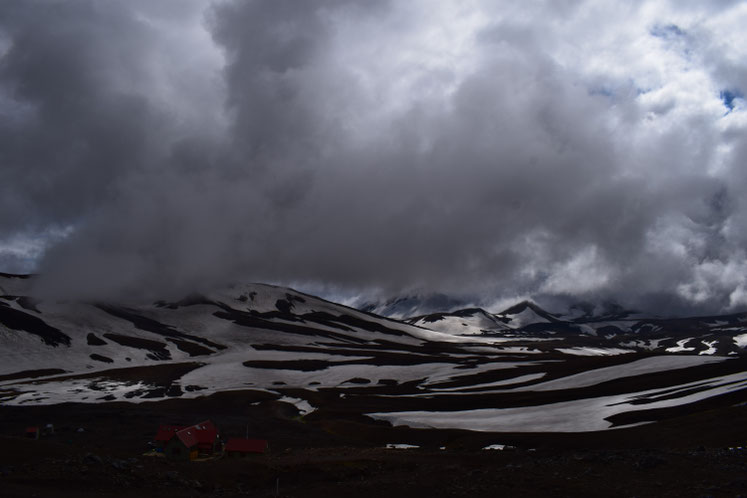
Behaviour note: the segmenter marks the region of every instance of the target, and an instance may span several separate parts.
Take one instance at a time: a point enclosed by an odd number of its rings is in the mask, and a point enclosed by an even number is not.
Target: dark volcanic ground
[[[161,302],[128,306],[97,303],[35,303],[25,297],[21,279],[0,275],[0,445],[0,498],[39,496],[285,496],[289,497],[470,496],[747,496],[747,473],[744,447],[747,443],[747,314],[667,320],[620,316],[560,318],[525,302],[496,315],[477,308],[414,318],[412,323],[393,321],[283,288],[254,284],[240,285],[171,303]],[[270,453],[239,461],[174,462],[144,455],[160,424],[191,425],[207,419],[214,421],[225,438],[247,435],[269,440]],[[25,427],[54,424],[57,433],[37,441],[21,438]],[[419,449],[385,449],[387,444],[415,444]],[[599,432],[511,432],[507,431],[587,431],[616,426]],[[500,451],[481,448],[498,444],[514,447]],[[474,432],[480,428],[505,432]]]
[[[331,414],[302,419],[292,405],[271,399],[267,392],[244,391],[217,394],[193,400],[177,399],[145,403],[66,404],[50,406],[0,407],[0,488],[2,497],[57,496],[276,496],[301,497],[356,496],[361,497],[400,496],[747,496],[747,449],[739,448],[747,443],[747,406],[717,406],[689,414],[677,414],[653,424],[594,433],[536,434],[477,433],[468,431],[397,428],[362,417],[342,419]],[[205,462],[175,462],[143,455],[159,423],[194,423],[208,418],[216,422],[225,438],[245,434],[270,440],[270,453],[245,460],[221,460]],[[26,425],[54,423],[57,433],[37,441],[18,437]],[[382,448],[387,443],[419,444],[421,449],[391,450]],[[492,451],[480,450],[483,446],[498,443],[513,445],[515,450]]]

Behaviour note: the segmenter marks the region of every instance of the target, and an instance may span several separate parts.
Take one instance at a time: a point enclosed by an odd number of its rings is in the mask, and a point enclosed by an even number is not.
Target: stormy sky
[[[643,309],[721,311],[747,308],[747,39],[747,3],[736,1],[567,1],[409,0],[405,1],[5,0],[0,3],[0,272],[40,272],[39,293],[89,298],[166,295],[234,280],[284,283],[343,296],[429,292],[474,296],[485,302],[524,296],[615,302]]]

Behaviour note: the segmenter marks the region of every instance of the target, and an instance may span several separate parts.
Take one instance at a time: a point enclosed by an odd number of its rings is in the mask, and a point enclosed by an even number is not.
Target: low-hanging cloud
[[[118,295],[163,295],[240,279],[328,286],[344,293],[423,291],[478,296],[485,301],[515,295],[566,296],[572,299],[611,300],[648,309],[735,309],[747,305],[747,206],[741,195],[745,187],[747,55],[743,31],[747,10],[743,3],[550,2],[518,7],[507,2],[375,2],[361,1],[109,2],[8,1],[0,5],[0,159],[0,232],[6,240],[57,231],[38,261],[42,290],[89,298]]]

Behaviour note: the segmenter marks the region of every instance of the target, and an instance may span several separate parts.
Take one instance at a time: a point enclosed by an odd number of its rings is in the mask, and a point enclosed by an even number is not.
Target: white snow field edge
[[[515,391],[543,391],[579,388],[591,386],[615,379],[642,375],[646,374],[686,368],[701,365],[721,362],[730,359],[726,357],[701,356],[657,356],[633,361],[628,363],[595,369],[545,382],[515,389]]]
[[[311,390],[328,387],[346,387],[346,381],[356,377],[368,379],[373,384],[382,379],[396,379],[400,382],[424,379],[426,384],[440,383],[465,374],[455,363],[427,363],[412,365],[337,365],[313,371],[247,367],[242,364],[248,358],[244,352],[233,351],[218,355],[220,360],[200,366],[185,374],[175,383],[183,388],[189,385],[201,386],[199,391],[184,392],[180,398],[195,398],[219,392],[245,389],[273,391],[281,381],[283,388],[300,388]],[[69,402],[96,403],[115,400],[135,403],[160,401],[164,398],[126,397],[131,393],[143,388],[154,388],[141,383],[134,385],[130,382],[106,380],[106,371],[102,371],[100,378],[53,380],[38,379],[7,382],[3,385],[13,390],[4,394],[0,390],[0,399],[5,405],[38,404],[53,404]],[[517,368],[521,366],[542,364],[540,362],[498,362],[478,365],[469,370],[471,374],[488,371]],[[298,360],[300,355],[287,353],[284,359]]]
[[[687,390],[708,381],[709,389],[678,398],[658,400],[638,406],[631,403],[635,400],[644,397],[655,398],[657,394],[668,389],[660,389],[541,405],[512,408],[493,408],[457,411],[408,411],[387,413],[383,412],[367,413],[373,418],[387,421],[396,426],[404,425],[421,428],[456,429],[496,432],[590,432],[612,429],[612,424],[604,419],[617,414],[643,409],[650,409],[684,405],[747,387],[747,372],[740,373],[689,383],[678,386],[682,390]]]

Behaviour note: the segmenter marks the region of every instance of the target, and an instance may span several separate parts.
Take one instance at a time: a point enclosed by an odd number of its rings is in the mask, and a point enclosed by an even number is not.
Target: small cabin
[[[257,439],[235,438],[230,438],[225,446],[225,456],[232,458],[240,458],[245,457],[251,454],[264,454],[268,449],[268,442],[265,440]]]
[[[194,460],[198,458],[199,452],[196,439],[191,431],[184,432],[179,431],[164,445],[163,450],[164,455],[168,458],[180,460]]]
[[[201,456],[209,456],[217,452],[220,448],[219,434],[216,426],[210,421],[206,421],[187,427],[171,426],[161,426],[156,436],[156,444],[162,443],[160,447],[166,457],[177,459],[193,460]]]

